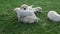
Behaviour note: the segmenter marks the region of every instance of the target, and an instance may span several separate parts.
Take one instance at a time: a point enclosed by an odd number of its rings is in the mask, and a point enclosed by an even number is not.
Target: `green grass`
[[[56,10],[60,15],[60,0],[0,0],[0,34],[60,34],[60,22],[52,22],[47,20],[47,15],[48,11],[52,10]],[[39,23],[27,24],[22,23],[18,23],[16,14],[14,13],[13,9],[17,7],[19,7],[23,4],[31,5],[35,5],[32,7],[35,7],[39,6],[43,8],[43,13],[42,14],[38,16],[41,20]]]

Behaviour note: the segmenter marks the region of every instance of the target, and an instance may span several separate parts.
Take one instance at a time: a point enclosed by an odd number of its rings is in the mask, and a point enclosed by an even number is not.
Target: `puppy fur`
[[[24,17],[24,19],[22,21],[26,23],[30,23],[39,22],[39,18],[38,18],[31,16],[26,16],[28,17]]]

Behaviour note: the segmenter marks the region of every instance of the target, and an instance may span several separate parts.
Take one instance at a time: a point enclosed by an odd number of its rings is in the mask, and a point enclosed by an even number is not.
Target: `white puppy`
[[[28,21],[29,23],[32,23],[30,22],[32,19],[35,19],[35,20],[33,20],[33,22],[38,19],[37,18],[36,15],[35,15],[32,10],[23,10],[19,8],[15,8],[14,11],[16,11],[18,18],[19,23],[20,21],[24,21],[24,22],[26,21],[27,22],[26,20],[28,19]],[[27,17],[27,16],[32,16],[30,20],[30,17]],[[25,19],[23,20],[23,18]],[[23,17],[23,18],[22,17]],[[25,18],[26,17],[26,18]],[[22,19],[21,18],[22,18]],[[25,21],[24,21],[25,20]]]
[[[49,11],[47,16],[49,20],[57,22],[60,21],[60,15],[55,11]]]

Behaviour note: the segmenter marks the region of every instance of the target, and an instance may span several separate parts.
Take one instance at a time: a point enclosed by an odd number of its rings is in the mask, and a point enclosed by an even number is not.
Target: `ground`
[[[47,14],[50,10],[54,10],[58,12],[60,15],[60,0],[0,0],[0,34],[60,34],[60,22],[54,22],[47,20]],[[38,6],[43,8],[43,13],[41,13],[38,17],[40,18],[40,22],[38,23],[28,24],[22,23],[18,23],[16,14],[15,13],[13,10],[14,8],[19,7],[23,4],[32,5],[34,6],[32,7],[37,7]]]

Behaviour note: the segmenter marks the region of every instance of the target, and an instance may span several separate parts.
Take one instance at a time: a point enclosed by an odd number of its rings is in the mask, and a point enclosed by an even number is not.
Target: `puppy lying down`
[[[37,22],[39,21],[39,17],[38,19],[32,10],[24,10],[19,8],[15,8],[14,11],[16,11],[18,18],[19,23],[21,21],[26,23],[30,23]]]
[[[55,11],[49,11],[47,16],[49,20],[57,22],[60,21],[60,15]]]

